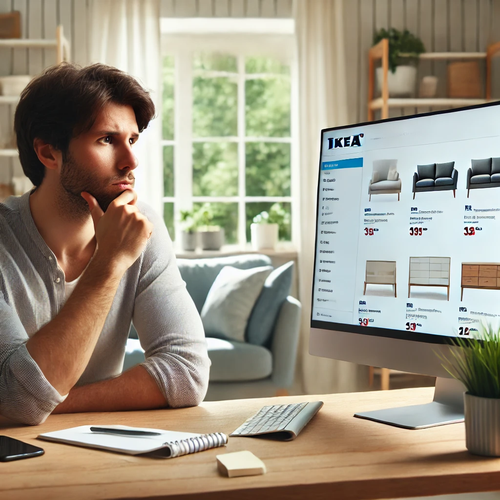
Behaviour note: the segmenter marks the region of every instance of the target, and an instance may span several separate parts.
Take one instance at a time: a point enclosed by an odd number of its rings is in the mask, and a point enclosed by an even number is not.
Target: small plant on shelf
[[[414,60],[418,59],[419,55],[425,52],[425,48],[423,43],[420,38],[414,35],[406,29],[401,31],[394,28],[386,29],[382,28],[375,33],[373,45],[375,45],[383,39],[389,39],[389,69],[393,74],[398,66],[409,60]]]

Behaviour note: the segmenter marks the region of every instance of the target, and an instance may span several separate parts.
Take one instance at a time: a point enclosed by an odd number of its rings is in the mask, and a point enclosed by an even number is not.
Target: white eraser
[[[232,477],[256,475],[260,475],[266,473],[266,468],[264,463],[250,451],[239,451],[241,452],[236,452],[219,455],[216,456],[219,471],[223,474]]]

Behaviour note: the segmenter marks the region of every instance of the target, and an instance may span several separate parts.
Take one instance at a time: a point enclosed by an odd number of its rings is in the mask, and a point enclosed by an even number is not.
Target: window
[[[208,202],[214,215],[214,222],[225,229],[225,243],[243,246],[250,240],[250,225],[254,216],[278,202],[292,217],[295,206],[293,182],[294,174],[293,118],[294,114],[293,40],[290,35],[212,35],[164,35],[162,52],[163,101],[162,114],[163,139],[164,219],[174,240],[179,231],[178,215],[181,210],[197,209]],[[292,230],[289,226],[280,228],[280,240],[291,241]]]

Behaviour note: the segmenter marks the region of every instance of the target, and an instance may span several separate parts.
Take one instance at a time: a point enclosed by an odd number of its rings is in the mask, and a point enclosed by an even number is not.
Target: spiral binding
[[[171,452],[171,456],[172,458],[205,450],[225,445],[228,441],[228,437],[223,433],[219,433],[217,432],[194,437],[179,441],[169,443],[165,443],[165,445],[169,445]]]

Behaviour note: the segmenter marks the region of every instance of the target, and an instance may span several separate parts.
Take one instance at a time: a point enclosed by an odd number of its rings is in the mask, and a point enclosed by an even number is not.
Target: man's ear
[[[34,150],[38,158],[43,165],[48,169],[53,170],[57,170],[62,164],[62,152],[50,144],[45,142],[41,139],[35,137],[33,144]]]

